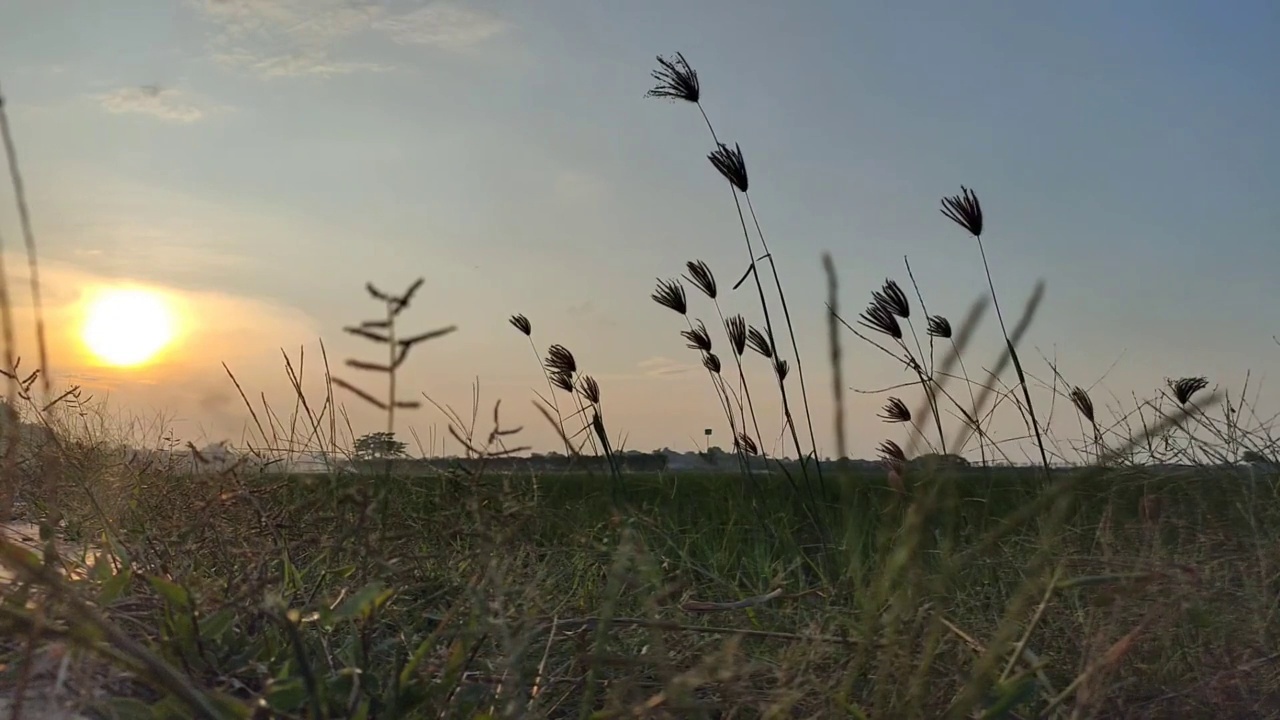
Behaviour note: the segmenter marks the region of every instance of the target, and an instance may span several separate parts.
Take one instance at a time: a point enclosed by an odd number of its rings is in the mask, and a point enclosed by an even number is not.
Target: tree
[[[394,433],[384,432],[368,433],[355,441],[355,457],[362,460],[377,459],[388,459],[406,456],[407,445],[395,438]]]

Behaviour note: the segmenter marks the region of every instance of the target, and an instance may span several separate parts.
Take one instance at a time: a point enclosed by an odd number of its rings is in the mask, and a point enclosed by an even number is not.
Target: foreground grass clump
[[[1074,485],[1074,502],[1046,501],[1036,470],[1010,469],[986,479],[920,478],[906,497],[878,477],[831,477],[847,509],[835,577],[795,560],[805,555],[787,543],[807,522],[781,478],[765,480],[769,512],[728,476],[629,477],[631,513],[618,515],[602,478],[473,478],[463,481],[387,476],[219,477],[139,474],[110,489],[120,513],[107,521],[89,502],[65,507],[68,531],[106,547],[89,573],[55,582],[60,591],[88,602],[81,610],[52,598],[31,608],[9,598],[5,625],[68,647],[66,695],[85,702],[105,687],[118,697],[89,707],[147,717],[191,717],[180,688],[127,657],[107,667],[93,661],[94,622],[108,623],[133,639],[220,716],[337,717],[803,716],[940,717],[961,697],[994,638],[1012,635],[977,703],[991,717],[1023,717],[1072,709],[1112,716],[1266,717],[1280,701],[1274,651],[1280,636],[1280,482],[1219,469],[1152,479],[1137,473],[1088,478],[1067,470],[1057,482]],[[17,682],[26,648],[20,634],[5,642],[5,687]],[[1160,521],[1144,516],[1142,499],[1159,479]]]

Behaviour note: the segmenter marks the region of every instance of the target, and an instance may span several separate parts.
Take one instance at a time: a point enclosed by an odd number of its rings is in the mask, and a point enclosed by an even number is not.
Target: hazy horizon
[[[731,442],[706,374],[681,337],[682,319],[649,299],[657,279],[681,276],[686,261],[702,259],[716,272],[725,311],[761,323],[751,287],[729,291],[748,266],[738,218],[722,179],[705,158],[714,147],[696,107],[646,98],[655,56],[682,52],[699,74],[706,109],[723,141],[742,144],[756,210],[781,273],[800,341],[820,455],[835,456],[822,253],[831,252],[839,271],[841,312],[851,323],[886,277],[899,281],[920,313],[902,258],[908,257],[930,312],[958,321],[987,287],[975,241],[939,213],[939,199],[971,186],[983,201],[990,266],[1009,323],[1040,277],[1048,294],[1021,347],[1030,374],[1053,384],[1049,358],[1070,384],[1089,388],[1103,420],[1160,390],[1166,377],[1201,375],[1236,394],[1248,380],[1263,420],[1280,409],[1266,382],[1279,365],[1280,136],[1280,6],[1254,0],[1223,8],[1205,3],[939,4],[929,7],[709,2],[635,4],[309,0],[139,0],[128,5],[17,0],[0,8],[0,80],[22,167],[39,250],[56,385],[79,383],[124,416],[161,417],[184,439],[238,443],[253,423],[223,362],[261,411],[261,394],[279,414],[294,408],[281,349],[296,363],[304,347],[308,397],[322,399],[321,340],[335,373],[376,393],[382,378],[339,367],[347,357],[379,362],[383,349],[341,331],[382,311],[364,290],[366,281],[396,293],[420,276],[427,281],[401,320],[406,334],[457,324],[458,331],[415,349],[400,376],[401,398],[423,400],[423,409],[399,413],[400,439],[442,434],[446,420],[421,393],[470,417],[473,380],[482,387],[477,429],[486,434],[497,399],[506,426],[524,426],[513,442],[546,452],[559,442],[531,401],[547,387],[527,341],[507,320],[518,312],[530,318],[538,349],[563,343],[601,386],[606,423],[632,449],[693,449],[711,426],[715,445]],[[117,284],[149,287],[170,298],[180,321],[178,341],[153,363],[126,370],[92,362],[78,339],[84,292]],[[11,188],[4,183],[0,224],[25,369],[34,363],[25,259]],[[875,418],[888,395],[846,391],[849,455],[869,459],[885,437],[907,444],[904,430]],[[844,333],[844,385],[870,391],[909,381],[900,364]],[[751,357],[765,433],[789,457],[762,359]],[[1003,345],[990,312],[965,358],[974,377]],[[380,412],[336,388],[356,434],[384,429]],[[1082,438],[1067,401],[1036,394],[1064,442]],[[715,308],[688,286],[691,306],[724,345]],[[1018,435],[1017,412],[1005,407],[997,435]],[[915,408],[919,390],[894,391]]]

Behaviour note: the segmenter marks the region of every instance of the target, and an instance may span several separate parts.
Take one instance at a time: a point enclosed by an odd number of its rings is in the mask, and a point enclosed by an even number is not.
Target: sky
[[[718,276],[724,310],[761,322],[752,284],[728,290],[749,264],[734,203],[706,156],[714,147],[696,106],[647,98],[656,56],[682,52],[700,76],[703,105],[721,138],[742,145],[753,202],[784,286],[802,355],[820,453],[835,454],[822,254],[830,251],[839,272],[841,310],[851,323],[886,277],[909,289],[907,257],[930,311],[958,319],[988,289],[976,242],[939,213],[939,198],[973,187],[986,211],[985,250],[1010,323],[1039,278],[1047,295],[1022,346],[1036,395],[1066,456],[1082,430],[1051,386],[1050,361],[1068,382],[1088,388],[1104,418],[1160,391],[1165,377],[1204,375],[1225,390],[1257,392],[1261,413],[1278,407],[1265,383],[1280,365],[1280,241],[1280,45],[1280,7],[1268,2],[895,3],[706,1],[629,3],[424,0],[131,0],[124,2],[13,0],[0,7],[0,74],[39,245],[55,385],[81,384],[113,412],[197,441],[249,442],[268,405],[282,419],[296,411],[284,357],[302,368],[309,404],[324,403],[321,342],[334,374],[376,392],[384,379],[340,366],[347,357],[376,362],[382,350],[341,330],[382,312],[363,285],[393,290],[426,280],[401,322],[405,333],[456,325],[457,332],[416,348],[403,367],[399,395],[424,407],[400,412],[397,433],[416,450],[439,452],[448,420],[424,395],[470,419],[478,380],[477,432],[488,433],[498,400],[503,426],[524,428],[508,441],[546,451],[558,441],[532,403],[547,387],[528,341],[507,323],[514,312],[530,318],[537,349],[563,343],[601,384],[605,425],[628,449],[681,448],[730,440],[707,373],[679,335],[684,320],[648,299],[657,279],[680,276],[687,260],[704,259]],[[92,288],[121,283],[153,288],[173,299],[185,319],[178,342],[153,365],[129,370],[95,366],[77,342],[77,309]],[[874,417],[889,395],[859,393],[910,380],[901,365],[846,332],[843,336],[849,454],[870,458],[881,439],[907,436]],[[7,186],[0,203],[0,232],[20,323],[32,317],[18,222]],[[768,450],[788,453],[764,361],[747,358]],[[971,375],[992,362],[1003,342],[989,315],[967,356]],[[337,389],[355,435],[382,428],[383,415]],[[1019,414],[1006,404],[992,432],[1017,437]],[[716,309],[689,287],[693,312],[716,329]],[[915,407],[919,389],[894,391]]]

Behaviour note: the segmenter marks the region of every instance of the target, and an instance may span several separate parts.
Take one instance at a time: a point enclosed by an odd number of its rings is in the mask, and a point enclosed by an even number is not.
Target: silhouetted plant
[[[565,420],[563,413],[559,407],[555,391],[556,386],[549,371],[542,365],[540,353],[532,338],[532,323],[524,314],[515,314],[508,320],[516,329],[528,338],[531,349],[548,385],[549,395],[542,400],[550,405],[555,413],[555,418],[559,431],[559,435],[563,438],[567,437],[564,424]],[[571,446],[566,439],[564,445],[566,454],[571,453]]]
[[[891,397],[878,416],[887,422],[894,423],[906,423],[911,421],[911,412],[900,398]]]
[[[1175,380],[1165,380],[1178,403],[1184,406],[1190,403],[1194,395],[1208,387],[1208,379],[1202,376],[1195,376],[1193,377],[1186,377]]]
[[[699,260],[695,261],[689,261],[686,265],[688,272],[686,278],[708,297],[713,300],[717,300],[717,286],[715,278],[708,265],[704,261]]]
[[[687,299],[683,286],[676,280],[659,280],[657,288],[651,296],[655,302],[682,315],[686,315],[688,310]]]
[[[810,498],[816,512],[817,502],[809,482],[809,460],[813,458],[818,482],[825,489],[821,463],[817,461],[817,448],[800,353],[782,284],[748,191],[749,183],[742,152],[737,143],[731,151],[726,143],[721,143],[701,103],[701,90],[697,75],[681,54],[673,62],[658,56],[659,68],[651,74],[658,83],[648,94],[652,97],[686,100],[697,106],[717,147],[707,157],[731,185],[733,198],[743,232],[749,260],[748,270],[735,289],[750,275],[757,290],[771,353],[775,356],[777,349],[770,310],[756,266],[758,259],[768,259],[791,342],[800,384],[800,394],[808,430],[810,450],[806,451],[801,444],[784,381],[785,373],[776,371],[784,365],[775,362],[775,371],[786,427],[795,447]],[[746,201],[747,208],[764,253],[757,258],[738,192]],[[818,529],[824,533],[827,529],[820,525]]]
[[[394,433],[395,409],[415,409],[421,405],[418,401],[400,400],[397,396],[397,372],[413,348],[422,343],[454,332],[457,326],[451,326],[404,338],[398,337],[396,321],[401,313],[408,308],[414,296],[424,283],[424,279],[418,278],[403,294],[393,295],[383,292],[371,283],[366,283],[366,290],[374,298],[385,305],[385,316],[381,319],[364,321],[360,325],[344,327],[345,332],[387,346],[388,358],[387,363],[372,363],[355,359],[348,359],[345,364],[350,368],[384,374],[388,379],[385,402],[369,393],[336,376],[331,379],[334,383],[387,413],[387,433]]]
[[[982,241],[984,226],[983,212],[977,194],[963,186],[961,195],[942,198],[941,212],[972,235],[977,241],[999,323],[1006,342],[1009,357],[1013,364],[1027,409],[1028,422],[1033,430],[1047,481],[1050,470],[1048,458],[1038,419],[1035,413],[1024,371],[1014,343],[1005,325]]]
[[[928,318],[927,334],[932,337],[942,339],[950,339],[952,335],[952,328],[950,322],[944,317],[940,315],[933,315]]]

